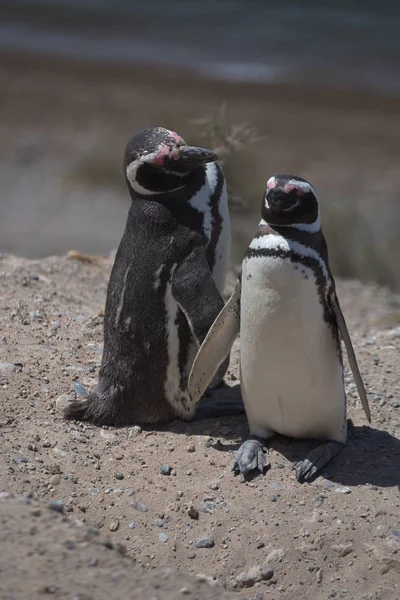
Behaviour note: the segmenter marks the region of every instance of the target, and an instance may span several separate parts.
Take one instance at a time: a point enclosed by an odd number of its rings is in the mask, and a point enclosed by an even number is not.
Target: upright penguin
[[[142,131],[131,138],[126,148],[124,160],[125,176],[132,200],[125,231],[117,252],[108,287],[104,321],[104,349],[97,388],[85,398],[73,400],[65,410],[65,417],[92,421],[99,424],[115,425],[160,423],[176,418],[191,420],[197,408],[191,401],[187,388],[188,376],[194,357],[210,326],[223,306],[222,296],[230,249],[230,225],[225,181],[215,153],[203,148],[191,147],[176,133],[160,127]],[[229,413],[229,404],[224,407]]]
[[[294,464],[298,481],[308,481],[341,450],[347,439],[346,402],[343,378],[343,367],[339,331],[343,339],[363,407],[370,422],[370,413],[364,388],[349,335],[336,293],[334,280],[329,267],[326,241],[321,230],[319,205],[313,186],[298,176],[280,175],[269,178],[262,206],[262,218],[255,236],[244,257],[241,272],[234,292],[210,330],[193,364],[189,382],[189,392],[193,400],[199,397],[217,367],[225,357],[240,329],[241,359],[241,388],[251,435],[241,446],[234,459],[233,470],[247,473],[257,467],[262,472],[267,463],[263,442],[277,433],[296,438],[312,438],[325,441],[304,459]]]

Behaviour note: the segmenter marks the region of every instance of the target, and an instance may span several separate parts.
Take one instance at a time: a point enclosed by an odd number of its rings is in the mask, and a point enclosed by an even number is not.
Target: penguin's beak
[[[205,162],[211,162],[215,161],[219,158],[215,153],[210,150],[198,147],[186,146],[180,146],[178,149],[177,161],[186,165],[194,165],[198,163]]]

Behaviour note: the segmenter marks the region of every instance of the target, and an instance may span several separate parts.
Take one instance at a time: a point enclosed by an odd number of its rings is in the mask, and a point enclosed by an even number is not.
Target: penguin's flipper
[[[184,314],[193,335],[200,347],[212,324],[224,305],[221,295],[214,281],[208,264],[205,247],[199,245],[175,268],[172,279],[172,295]]]
[[[203,394],[218,368],[229,353],[232,345],[240,330],[240,304],[241,284],[238,280],[234,291],[223,309],[213,323],[194,360],[189,378],[188,390],[193,402],[197,402],[201,398]]]
[[[362,378],[360,373],[355,354],[351,340],[345,320],[336,294],[333,294],[332,301],[332,306],[341,335],[342,338],[346,347],[349,363],[353,373],[354,378],[362,405],[369,422],[371,422],[371,415],[368,400]]]

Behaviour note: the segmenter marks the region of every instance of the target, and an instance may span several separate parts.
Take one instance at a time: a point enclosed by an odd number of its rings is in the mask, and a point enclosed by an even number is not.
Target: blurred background
[[[323,226],[329,245],[334,274],[376,281],[400,290],[400,3],[396,1],[341,0],[323,2],[307,0],[1,0],[0,17],[0,251],[29,257],[62,254],[73,248],[88,253],[108,254],[121,239],[130,202],[122,171],[122,156],[127,139],[137,130],[157,124],[178,131],[188,143],[208,146],[219,151],[228,178],[234,233],[233,263],[238,263],[257,226],[265,183],[271,174],[290,172],[307,178],[316,188],[322,207]]]

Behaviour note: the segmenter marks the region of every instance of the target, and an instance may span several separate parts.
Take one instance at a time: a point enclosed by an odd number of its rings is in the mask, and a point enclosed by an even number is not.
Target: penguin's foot
[[[315,476],[329,461],[340,453],[344,446],[344,444],[336,441],[330,441],[323,444],[311,451],[305,460],[296,461],[292,466],[295,470],[297,480],[301,483],[311,481]]]
[[[232,466],[232,471],[245,475],[257,468],[262,473],[269,463],[267,455],[267,449],[263,441],[256,437],[252,436],[241,445],[234,458]]]
[[[232,415],[245,413],[245,409],[241,397],[231,397],[224,400],[223,398],[217,399],[211,393],[207,397],[203,396],[198,404],[195,415],[192,420],[202,420],[204,419],[222,417]]]

